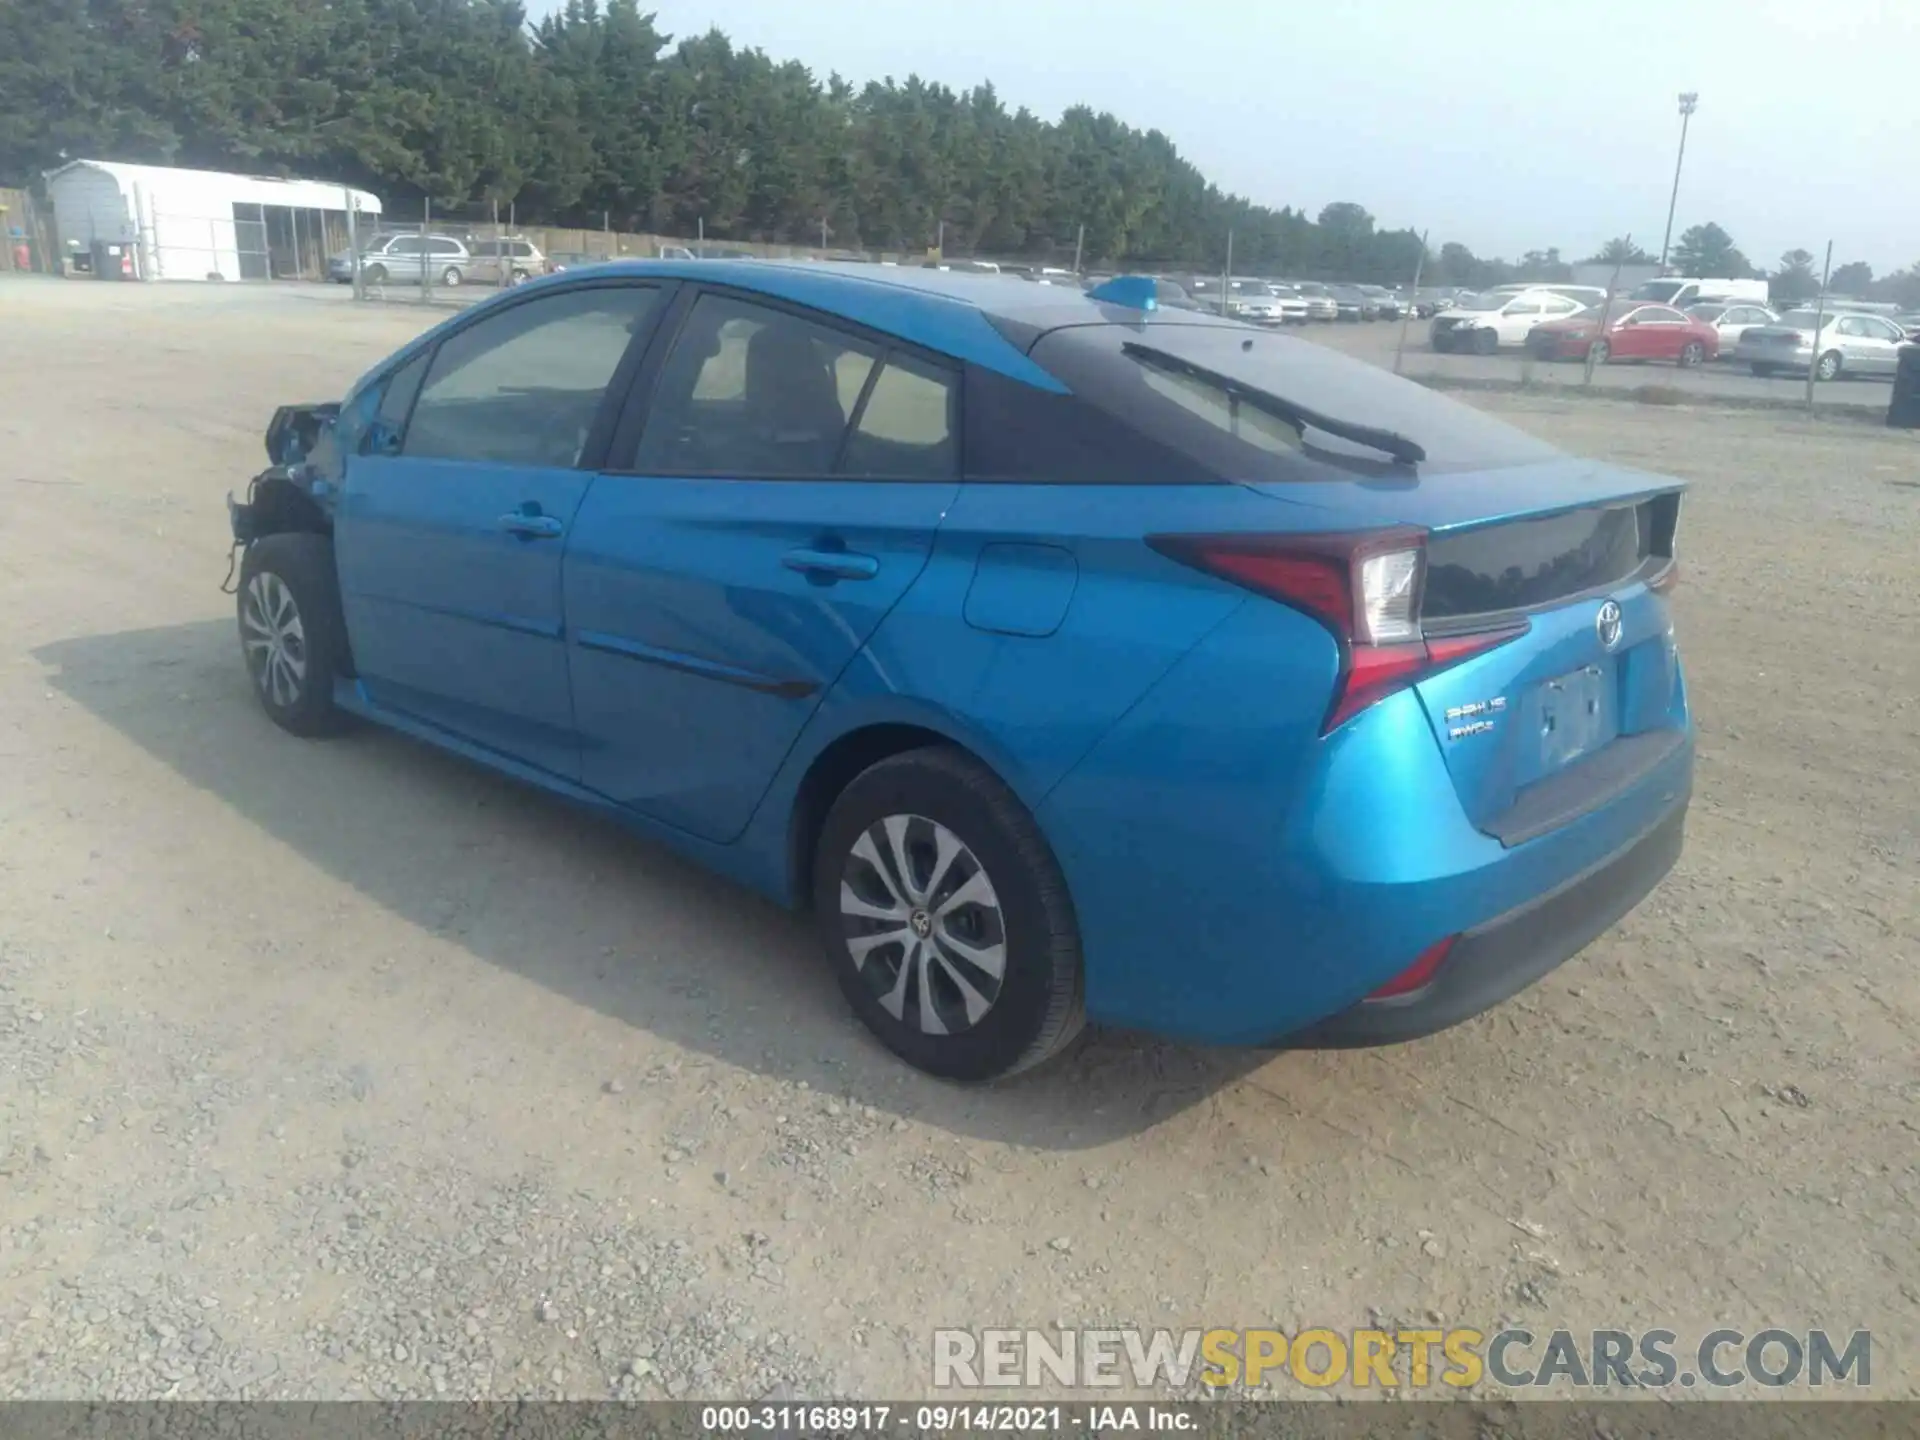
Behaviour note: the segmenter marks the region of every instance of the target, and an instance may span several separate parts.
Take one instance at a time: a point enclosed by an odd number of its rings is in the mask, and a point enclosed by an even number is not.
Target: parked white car
[[[1811,365],[1818,380],[1827,381],[1842,378],[1892,378],[1898,367],[1899,351],[1906,334],[1892,321],[1882,316],[1842,311],[1820,314],[1815,310],[1793,310],[1780,317],[1776,325],[1750,327],[1742,335],[1734,358],[1749,365],[1756,376],[1768,376],[1783,371],[1805,372]]]
[[[1253,323],[1270,324],[1305,323],[1309,316],[1308,304],[1304,297],[1264,282],[1248,281],[1235,281],[1229,305],[1230,314]]]
[[[1571,316],[1586,307],[1581,300],[1561,290],[1537,287],[1511,293],[1497,292],[1470,297],[1435,315],[1429,331],[1433,350],[1443,352],[1467,351],[1493,355],[1498,349],[1522,347],[1534,325]],[[1602,291],[1594,303],[1605,298]]]
[[[1688,306],[1684,313],[1714,327],[1719,337],[1721,358],[1731,358],[1744,331],[1753,326],[1778,325],[1779,315],[1762,305],[1716,301]]]

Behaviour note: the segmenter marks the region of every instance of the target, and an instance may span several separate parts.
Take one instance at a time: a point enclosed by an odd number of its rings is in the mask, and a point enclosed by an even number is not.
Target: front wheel
[[[463,278],[460,270],[456,267],[449,266],[443,272],[440,278],[442,286],[448,288],[456,288],[461,284]]]
[[[1707,357],[1704,345],[1698,341],[1689,341],[1680,349],[1677,364],[1685,369],[1702,365]]]
[[[1815,370],[1816,378],[1821,381],[1832,381],[1840,375],[1842,368],[1842,360],[1839,352],[1829,351],[1819,357]]]
[[[510,276],[510,285],[518,286],[528,283],[533,276],[529,272],[523,269],[514,269]]]
[[[1499,342],[1497,333],[1490,329],[1481,329],[1474,332],[1472,343],[1473,353],[1487,357],[1493,355],[1498,351]]]
[[[388,278],[388,272],[382,264],[376,263],[362,269],[362,278],[364,283],[374,285],[384,284]]]
[[[347,671],[347,640],[329,539],[304,532],[267,536],[249,546],[242,563],[237,594],[238,629],[244,657],[257,697],[271,719],[289,732],[308,737],[333,733],[343,726],[344,716],[333,704],[333,678]]]
[[[817,924],[840,985],[856,1014],[891,1051],[924,1072],[956,1081],[984,1082],[1036,1066],[1062,1051],[1085,1025],[1080,943],[1074,911],[1056,860],[1029,812],[992,771],[957,750],[936,747],[910,751],[877,763],[850,782],[830,811],[815,848],[812,891]]]

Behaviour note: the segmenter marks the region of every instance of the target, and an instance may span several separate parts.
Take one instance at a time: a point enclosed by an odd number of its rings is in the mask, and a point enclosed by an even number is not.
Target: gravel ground
[[[1003,1088],[960,1091],[906,1072],[863,1038],[795,921],[563,806],[382,733],[307,746],[275,731],[250,701],[233,639],[220,498],[260,465],[259,433],[274,402],[328,398],[422,322],[412,310],[313,302],[295,292],[0,283],[0,1199],[0,1398],[913,1395],[928,1389],[935,1324],[1364,1325],[1376,1319],[1495,1325],[1872,1328],[1877,1394],[1920,1395],[1920,898],[1912,879],[1920,854],[1920,437],[1797,417],[1494,395],[1473,398],[1572,450],[1691,478],[1677,616],[1702,730],[1699,781],[1683,863],[1651,899],[1582,957],[1493,1014],[1394,1051],[1270,1056],[1097,1037],[1056,1066]]]

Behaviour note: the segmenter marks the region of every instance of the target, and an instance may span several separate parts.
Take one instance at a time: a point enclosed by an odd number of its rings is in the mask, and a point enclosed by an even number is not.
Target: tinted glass
[[[849,335],[784,312],[714,294],[701,295],[675,339],[656,383],[633,467],[644,473],[751,477],[825,475],[833,470],[850,414],[878,357],[878,349]]]
[[[390,242],[386,248],[386,253],[396,255],[417,255],[421,253],[421,242],[418,237],[398,237]]]
[[[570,291],[510,306],[454,333],[440,344],[409,423],[403,449],[408,456],[567,468],[577,463],[616,368],[657,301],[658,291],[645,286]]]
[[[958,474],[958,450],[954,425],[955,380],[951,373],[896,354],[889,359],[873,382],[852,434],[848,438],[838,473],[861,477],[917,479],[946,479]]]
[[[433,239],[431,243],[432,254],[441,255],[458,255],[462,250],[460,243],[452,240],[442,239]]]
[[[1132,356],[1123,348],[1132,343],[1207,370],[1233,383],[1338,419],[1393,431],[1418,443],[1428,452],[1421,472],[1535,462],[1556,456],[1555,449],[1478,410],[1321,345],[1235,326],[1167,322],[1138,327],[1107,325],[1058,330],[1040,339],[1032,357],[1100,411],[1122,446],[1149,438],[1220,478],[1266,480],[1325,479],[1328,473],[1309,451],[1340,461],[1350,457],[1378,459],[1378,452],[1310,430],[1306,446],[1276,445],[1272,429],[1236,434],[1219,423],[1217,400],[1213,414],[1199,413],[1206,400],[1170,395],[1165,380],[1171,367]],[[969,407],[969,469],[975,432]]]

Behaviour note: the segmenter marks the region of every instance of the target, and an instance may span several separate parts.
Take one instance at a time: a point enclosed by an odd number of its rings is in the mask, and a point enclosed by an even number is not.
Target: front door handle
[[[563,534],[563,525],[559,518],[536,513],[510,512],[499,517],[498,526],[504,531],[527,539],[540,538],[555,538]]]
[[[862,580],[875,578],[879,570],[879,561],[873,556],[844,551],[799,548],[787,552],[781,559],[785,567],[819,580]]]

